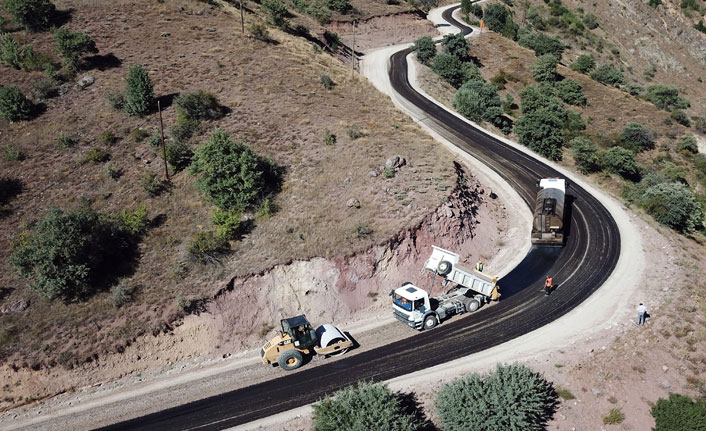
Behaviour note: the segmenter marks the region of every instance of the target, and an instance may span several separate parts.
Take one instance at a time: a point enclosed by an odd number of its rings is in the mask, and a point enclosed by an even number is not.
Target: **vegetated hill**
[[[28,71],[0,65],[0,83],[15,85],[41,107],[28,122],[0,119],[3,156],[0,163],[3,190],[0,230],[0,360],[33,367],[57,364],[70,366],[122,348],[138,335],[166,330],[173,321],[221,288],[231,277],[261,272],[276,264],[318,256],[348,254],[388,240],[403,227],[416,222],[443,201],[454,182],[451,158],[364,79],[353,73],[319,44],[269,27],[265,36],[257,3],[246,2],[246,34],[240,32],[240,22],[221,8],[193,0],[161,2],[123,1],[117,6],[109,2],[57,1],[62,17],[61,27],[87,33],[101,52],[85,56],[76,75],[61,70],[53,82],[42,70]],[[216,231],[211,218],[215,208],[196,186],[196,177],[185,170],[171,173],[171,183],[164,182],[164,166],[158,142],[159,117],[154,111],[143,117],[132,117],[110,106],[125,89],[128,70],[139,63],[145,67],[161,105],[168,143],[174,143],[177,95],[202,91],[212,94],[227,114],[223,118],[192,123],[193,137],[181,139],[191,151],[204,143],[217,127],[249,146],[258,157],[270,159],[283,170],[281,187],[242,212],[242,223],[228,253],[211,255],[211,264],[200,263],[187,249],[200,232]],[[29,287],[30,281],[19,278],[7,258],[52,206],[67,210],[87,206],[109,217],[139,209],[144,204],[149,224],[139,243],[139,258],[122,277],[94,287],[99,291],[82,302],[47,301]],[[21,46],[31,45],[45,63],[59,64],[51,33],[22,31],[3,11],[6,32]],[[382,170],[387,158],[399,154],[409,162],[403,168]],[[89,73],[96,82],[81,90],[76,81]]]

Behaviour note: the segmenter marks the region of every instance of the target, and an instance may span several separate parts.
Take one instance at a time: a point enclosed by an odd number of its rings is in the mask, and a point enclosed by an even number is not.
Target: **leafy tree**
[[[444,53],[439,53],[434,58],[432,64],[432,70],[436,73],[443,79],[453,86],[458,88],[463,84],[465,77],[462,62],[455,56]]]
[[[679,91],[675,86],[658,84],[648,87],[646,97],[653,104],[660,109],[668,110],[677,109],[687,109],[691,104],[683,97],[679,96]]]
[[[17,43],[11,35],[6,33],[0,33],[0,62],[8,66],[18,69],[22,67],[24,57],[21,46]]]
[[[625,79],[622,73],[619,69],[612,65],[608,64],[604,64],[599,66],[595,71],[591,73],[591,78],[606,85],[617,86],[625,84]]]
[[[458,112],[473,121],[479,122],[482,120],[491,121],[498,116],[496,110],[486,114],[490,107],[500,107],[501,101],[495,86],[481,81],[471,80],[462,85],[454,96],[453,105]],[[498,115],[502,115],[502,109]]]
[[[557,108],[558,110],[559,106],[563,109],[563,105],[557,99],[555,89],[549,84],[544,83],[537,86],[529,85],[522,89],[519,94],[521,101],[521,113],[526,114],[538,109],[543,106],[551,104],[558,104]]]
[[[700,228],[703,226],[704,213],[703,206],[687,186],[681,183],[662,183],[648,188],[645,193],[638,202],[656,221],[680,232],[688,233]]]
[[[543,33],[534,33],[527,29],[518,30],[518,42],[520,45],[535,51],[535,55],[539,57],[546,54],[551,54],[561,59],[563,53],[567,46],[558,38],[549,36]]]
[[[79,58],[85,54],[90,53],[98,53],[99,51],[95,43],[91,37],[82,32],[74,32],[64,28],[60,28],[55,31],[53,35],[57,51],[63,58],[63,64],[69,69],[74,71],[78,69],[79,62]]]
[[[263,0],[261,4],[262,9],[268,16],[271,23],[276,26],[282,28],[286,26],[287,22],[286,18],[288,14],[286,6],[281,0]]]
[[[527,146],[534,151],[553,160],[561,160],[564,140],[563,130],[566,126],[567,120],[567,112],[563,104],[556,96],[553,88],[547,84],[542,84],[537,87],[531,85],[524,88],[520,93],[523,117],[515,123],[515,131],[521,144]]]
[[[423,64],[428,65],[433,60],[437,53],[435,43],[430,36],[425,36],[416,40],[414,44],[413,49],[417,54],[417,59]]]
[[[480,19],[483,18],[483,7],[478,4],[473,3],[470,8],[470,13]]]
[[[35,106],[31,103],[24,95],[18,87],[14,86],[4,86],[0,88],[0,115],[1,115],[8,120],[13,121],[30,120]]]
[[[223,210],[244,209],[254,204],[261,196],[265,190],[265,165],[245,144],[231,140],[226,132],[217,128],[212,134],[208,142],[196,148],[189,171],[198,177],[197,187],[206,192],[212,202]]]
[[[153,86],[147,72],[142,65],[137,65],[130,67],[126,80],[126,88],[125,99],[123,107],[124,111],[129,115],[134,116],[143,116],[149,113],[154,109],[156,102],[154,95]]]
[[[556,84],[556,87],[558,95],[565,103],[578,106],[585,106],[587,103],[587,99],[584,94],[581,84],[569,78],[566,78]]]
[[[571,69],[584,74],[588,74],[595,68],[596,64],[595,60],[590,54],[585,54],[578,57],[571,65]]]
[[[681,152],[684,151],[689,153],[694,154],[698,153],[698,147],[696,139],[693,135],[685,135],[680,138],[677,145],[677,150]]]
[[[465,16],[472,12],[471,11],[472,5],[471,0],[462,0],[460,10],[461,8],[461,13]]]
[[[579,170],[584,174],[600,171],[602,169],[600,157],[598,151],[598,147],[589,139],[583,136],[578,136],[570,141],[569,145],[572,150],[572,154]]]
[[[533,77],[538,82],[554,82],[557,78],[557,70],[558,58],[551,54],[545,54],[538,58],[532,66]]]
[[[539,431],[546,428],[546,422],[552,415],[557,403],[557,395],[552,385],[539,374],[524,366],[516,365],[498,365],[495,371],[486,376],[471,374],[442,386],[435,403],[441,423],[441,428],[445,431],[461,431],[472,430],[476,431],[507,430]]]
[[[612,147],[601,154],[601,161],[604,168],[610,172],[621,176],[627,179],[636,179],[639,175],[639,170],[635,158],[634,152],[622,147]]]
[[[626,146],[634,151],[643,151],[655,148],[654,135],[651,131],[641,124],[632,122],[627,124],[623,129],[621,135],[621,140]]]
[[[54,4],[48,0],[5,0],[3,6],[5,10],[9,12],[17,23],[28,30],[37,31],[45,30],[49,28],[56,11]]]
[[[501,33],[506,24],[506,20],[510,19],[509,12],[505,7],[497,3],[493,3],[486,6],[484,13],[484,21],[487,26],[491,30],[495,32]]]
[[[413,413],[407,412],[397,396],[383,385],[364,382],[359,382],[357,387],[350,386],[335,393],[333,397],[327,397],[313,405],[314,431],[339,431],[343,430],[358,431],[374,430],[379,431],[415,431],[421,429],[421,425]]]
[[[689,397],[681,394],[670,393],[668,399],[660,398],[652,407],[650,412],[655,420],[655,426],[654,431],[680,431],[685,430],[702,431],[706,430],[706,399],[701,399],[693,400]]]
[[[462,62],[467,61],[469,57],[470,44],[461,33],[456,34],[449,34],[444,37],[441,44],[445,53],[452,55],[459,59]]]
[[[83,300],[90,296],[121,269],[121,264],[131,262],[136,250],[135,236],[129,232],[122,222],[98,213],[89,208],[82,208],[72,211],[63,211],[53,207],[37,223],[32,230],[23,232],[15,241],[15,247],[8,261],[21,276],[33,280],[32,288],[49,299],[59,298],[65,302]]]

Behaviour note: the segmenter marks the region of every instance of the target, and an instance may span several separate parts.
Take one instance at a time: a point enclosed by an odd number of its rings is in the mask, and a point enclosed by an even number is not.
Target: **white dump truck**
[[[442,287],[453,282],[453,287],[445,293],[430,298],[430,293],[410,283],[405,283],[390,294],[393,300],[393,315],[400,321],[418,330],[431,329],[450,316],[475,311],[491,300],[497,300],[500,296],[499,287],[496,283],[497,279],[474,269],[469,269],[458,264],[460,258],[458,254],[433,246],[433,250],[431,255],[424,265],[424,269],[434,272],[434,281],[437,275],[444,277]]]

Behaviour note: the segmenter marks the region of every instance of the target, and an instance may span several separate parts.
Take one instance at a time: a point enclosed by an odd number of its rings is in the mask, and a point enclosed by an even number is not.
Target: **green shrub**
[[[638,152],[653,149],[655,148],[654,134],[644,126],[638,123],[628,123],[623,129],[621,135],[621,140],[628,148]]]
[[[339,13],[344,14],[352,9],[352,7],[349,0],[325,0],[325,3],[328,8]]]
[[[98,138],[100,142],[106,145],[111,145],[117,141],[117,137],[113,134],[113,132],[109,130],[104,130],[106,131],[101,132]]]
[[[27,99],[18,87],[10,85],[0,87],[0,114],[6,119],[10,121],[19,121],[32,119],[31,118],[34,108],[33,104]]]
[[[691,104],[684,98],[679,95],[679,91],[675,86],[667,85],[660,85],[649,86],[647,90],[646,98],[657,107],[660,109],[668,110],[677,109],[687,109]]]
[[[323,133],[323,143],[328,146],[333,146],[336,142],[336,135],[332,134],[330,130],[329,129],[325,129]]]
[[[538,57],[532,67],[533,78],[538,82],[554,82],[557,78],[557,68],[558,60],[553,54],[546,54]]]
[[[164,186],[162,182],[159,178],[155,173],[148,172],[140,175],[140,184],[143,189],[151,196],[155,196],[159,195],[162,191]]]
[[[266,42],[270,40],[266,24],[256,23],[250,27],[250,33],[255,39]]]
[[[482,6],[474,3],[470,6],[469,12],[478,18],[483,18],[483,10]]]
[[[254,204],[262,195],[265,190],[266,165],[245,144],[231,140],[226,132],[216,129],[212,134],[208,142],[200,146],[196,150],[189,169],[192,174],[198,177],[196,185],[206,193],[214,204],[223,210],[244,209]]]
[[[48,0],[5,0],[3,6],[5,10],[9,12],[17,23],[28,30],[39,31],[49,28],[56,11],[55,5]]]
[[[62,133],[57,136],[57,142],[59,146],[66,149],[66,148],[70,148],[74,147],[77,143],[77,141],[73,138],[63,133]]]
[[[698,147],[696,138],[692,135],[685,135],[680,138],[677,145],[677,150],[681,152],[685,151],[689,153],[694,154],[698,153]]]
[[[452,55],[459,59],[462,62],[469,60],[469,56],[470,44],[463,34],[458,33],[456,34],[448,34],[443,37],[441,44],[443,51],[447,54]]]
[[[136,143],[139,143],[143,141],[148,137],[150,136],[148,132],[145,130],[141,128],[136,128],[130,133],[129,138],[131,140]]]
[[[288,14],[287,8],[285,4],[280,0],[262,0],[261,5],[262,9],[268,16],[270,22],[277,27],[284,28],[287,24],[286,18]]]
[[[34,93],[35,97],[41,100],[45,100],[57,95],[56,83],[53,79],[46,77],[40,77],[33,83]]]
[[[237,210],[233,210],[223,211],[218,209],[214,209],[212,220],[216,228],[216,235],[221,239],[228,241],[236,239],[236,238],[239,233],[241,222],[241,212]]]
[[[179,172],[187,168],[190,164],[193,156],[193,152],[186,143],[179,141],[175,141],[169,143],[166,147],[166,157],[169,164],[175,172]]]
[[[9,262],[21,276],[33,280],[32,288],[49,299],[59,298],[65,302],[84,300],[101,288],[122,270],[126,269],[124,264],[131,264],[136,250],[135,238],[117,221],[88,208],[82,208],[68,212],[53,207],[36,224],[31,231],[25,231],[17,237]]]
[[[153,148],[157,148],[162,146],[162,139],[160,134],[158,130],[154,128],[152,136],[147,140],[148,145]]]
[[[190,256],[201,263],[212,263],[218,261],[218,258],[230,250],[230,246],[228,242],[211,231],[197,233],[188,244],[187,249]]]
[[[116,180],[122,175],[122,171],[114,166],[112,163],[108,162],[104,165],[104,171],[107,177],[112,178],[110,179]]]
[[[328,74],[322,74],[320,78],[320,81],[326,90],[331,90],[336,85]]]
[[[688,184],[687,178],[689,171],[686,167],[678,165],[670,161],[665,161],[662,168],[659,173],[666,178],[672,181],[680,182],[684,184]]]
[[[594,69],[596,65],[595,61],[592,56],[588,54],[585,54],[578,57],[576,61],[571,64],[571,69],[584,74],[588,74]]]
[[[132,290],[126,287],[125,283],[121,281],[110,289],[110,299],[112,303],[115,308],[119,308],[133,300],[132,295]]]
[[[556,391],[558,396],[566,401],[571,400],[576,398],[568,389],[560,388],[559,387]]]
[[[706,429],[706,399],[699,399],[693,400],[689,397],[681,394],[670,393],[668,399],[660,398],[652,407],[650,412],[655,420],[655,426],[654,431],[673,431],[696,430],[702,430]]]
[[[636,83],[629,83],[625,85],[624,89],[630,94],[634,96],[638,96],[642,94],[644,92],[644,88],[638,84]]]
[[[625,79],[621,71],[616,67],[612,65],[608,64],[603,64],[590,74],[591,78],[595,80],[604,84],[614,86],[616,87],[620,85],[625,84]]]
[[[74,71],[78,69],[80,57],[88,53],[98,53],[99,51],[95,43],[91,37],[82,32],[74,32],[64,28],[61,28],[54,31],[53,37],[56,45],[56,49],[58,53],[63,59],[63,64],[70,70]]]
[[[569,78],[566,78],[556,84],[556,87],[558,95],[565,103],[578,106],[585,106],[588,102],[583,92],[581,84]]]
[[[478,81],[485,82],[478,67],[472,62],[466,62],[462,64],[462,82],[464,83],[470,81]]]
[[[394,168],[390,167],[385,167],[382,173],[384,178],[392,178],[395,176],[396,172]]]
[[[278,209],[276,205],[269,200],[271,199],[265,199],[260,206],[256,214],[256,218],[261,219],[267,219],[271,217]]]
[[[615,424],[619,424],[623,422],[625,418],[624,413],[618,408],[611,408],[607,415],[603,417],[603,423],[609,425]]]
[[[537,431],[546,429],[546,423],[551,417],[557,402],[557,395],[551,384],[541,375],[524,366],[516,365],[498,365],[495,371],[485,376],[471,374],[442,386],[436,399],[435,403],[442,430],[447,431],[459,431],[510,430]]]
[[[463,71],[462,62],[455,56],[444,53],[439,53],[433,58],[431,69],[443,79],[456,88],[459,88],[465,80],[464,69]]]
[[[118,90],[111,90],[106,94],[106,98],[112,108],[118,111],[123,111],[125,108],[125,94]]]
[[[430,36],[425,36],[416,40],[414,44],[413,49],[417,54],[417,58],[422,64],[429,65],[436,55],[437,54],[435,42],[433,40]]]
[[[680,232],[689,233],[703,227],[704,211],[703,206],[689,188],[685,185],[681,183],[662,183],[650,187],[646,190],[643,196],[638,200],[638,204],[642,207],[658,222]]]
[[[455,95],[453,101],[454,108],[462,115],[476,122],[484,120],[488,121],[490,118],[485,114],[490,107],[500,107],[501,101],[495,86],[481,81],[475,81],[471,80],[462,85]]]
[[[355,125],[353,126],[352,126],[347,129],[347,133],[349,137],[351,140],[355,140],[366,136],[366,135],[360,127],[356,125]]]
[[[662,2],[661,0],[649,0],[648,3],[649,6],[655,8],[663,3]]]
[[[19,161],[24,160],[25,156],[15,145],[9,144],[4,147],[3,158],[8,161]]]
[[[103,149],[98,147],[94,147],[86,154],[85,159],[86,162],[100,163],[104,163],[110,159],[110,154]]]
[[[177,119],[177,123],[169,127],[169,134],[175,142],[184,143],[188,142],[194,134],[198,128],[199,124],[197,120],[188,119],[182,116]]]
[[[136,209],[132,210],[124,209],[119,213],[118,218],[123,224],[125,229],[132,234],[136,236],[143,235],[149,226],[150,222],[145,205],[141,204]]]
[[[215,120],[221,118],[223,115],[222,109],[215,96],[209,93],[200,90],[192,93],[185,93],[180,95],[175,98],[175,103],[177,107],[177,113],[180,118],[196,121],[205,120]]]
[[[154,96],[153,86],[146,70],[140,64],[130,67],[126,80],[126,89],[123,109],[128,115],[135,116],[143,116],[153,111],[156,105],[156,100]]]
[[[583,18],[583,22],[587,28],[591,30],[596,29],[599,25],[597,21],[597,17],[594,14],[590,13],[586,13]]]
[[[686,127],[691,127],[691,123],[687,115],[684,111],[677,109],[676,109],[671,112],[670,117],[673,120],[682,125]]]
[[[522,46],[533,50],[538,58],[539,57],[548,54],[552,54],[560,60],[566,47],[566,45],[558,38],[549,36],[543,33],[534,33],[526,29],[524,29],[518,32],[518,43]]]
[[[575,161],[577,166],[582,173],[587,174],[599,171],[602,169],[600,156],[599,157],[598,148],[590,139],[580,136],[571,140],[569,143]]]
[[[20,46],[10,34],[4,34],[0,34],[0,62],[8,66],[18,69],[22,67],[24,57]]]
[[[414,431],[421,430],[421,425],[413,413],[407,411],[398,397],[383,385],[364,382],[359,382],[357,386],[350,386],[335,393],[333,397],[326,397],[318,403],[313,405],[314,431],[368,430],[383,431]]]
[[[318,0],[312,3],[309,7],[308,12],[320,25],[325,25],[331,22],[331,13],[325,6],[322,1]]]
[[[604,168],[610,172],[621,176],[627,179],[636,179],[639,175],[639,170],[635,158],[634,152],[622,147],[612,147],[601,154],[601,162]]]

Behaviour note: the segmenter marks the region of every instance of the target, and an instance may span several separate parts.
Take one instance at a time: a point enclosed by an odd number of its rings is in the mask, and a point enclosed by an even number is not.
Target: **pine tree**
[[[140,64],[130,67],[127,78],[124,110],[128,115],[135,116],[143,116],[149,113],[154,109],[155,101],[153,86],[146,70]]]

